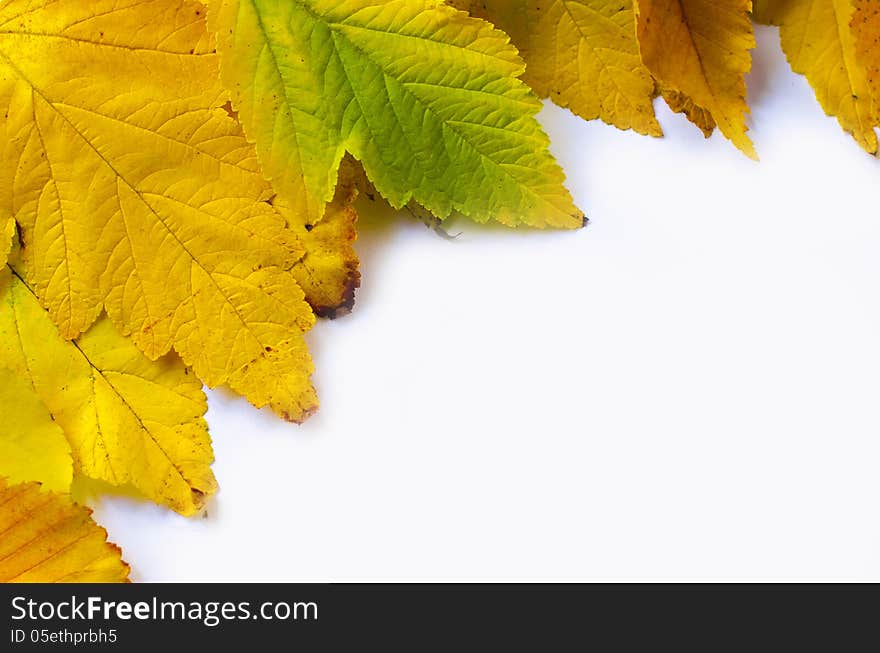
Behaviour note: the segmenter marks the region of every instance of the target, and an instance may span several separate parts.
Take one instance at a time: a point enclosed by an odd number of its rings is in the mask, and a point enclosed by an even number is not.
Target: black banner
[[[37,650],[177,650],[190,645],[206,651],[215,646],[223,650],[348,650],[420,650],[441,646],[451,650],[497,649],[502,645],[541,651],[578,650],[602,643],[601,650],[652,650],[659,645],[713,650],[718,645],[748,646],[748,650],[783,647],[788,651],[794,642],[845,651],[847,640],[859,650],[877,647],[876,615],[880,614],[880,588],[875,585],[465,585],[364,585],[222,584],[187,585],[143,584],[135,585],[0,585],[0,612],[5,630],[0,651]]]

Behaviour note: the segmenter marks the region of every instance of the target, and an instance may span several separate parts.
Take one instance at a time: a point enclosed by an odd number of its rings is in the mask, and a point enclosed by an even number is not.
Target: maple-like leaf
[[[863,51],[877,51],[877,32],[871,33],[871,9],[877,10],[877,3],[857,3],[861,10],[856,17],[852,0],[800,0],[794,1],[762,0],[756,6],[755,16],[759,21],[779,26],[781,45],[793,70],[805,76],[814,90],[819,103],[829,116],[836,116],[842,128],[853,136],[862,148],[871,153],[878,152],[878,143],[874,127],[873,107],[866,68],[858,62],[856,34],[861,34]]]
[[[655,83],[640,58],[631,0],[454,0],[450,4],[490,21],[507,33],[528,65],[522,78],[541,97],[550,99],[587,120],[600,119],[621,129],[632,129],[645,135],[662,136],[662,131],[654,113]]]
[[[73,503],[68,496],[43,490],[38,483],[11,484],[0,476],[0,583],[110,583],[127,582],[130,568],[121,558],[119,547],[107,542],[107,532],[95,523],[88,508]]]
[[[7,367],[29,383],[67,439],[75,470],[89,477],[118,485],[131,484],[147,497],[188,516],[200,510],[217,485],[210,468],[213,456],[204,416],[207,406],[201,384],[172,354],[153,362],[146,358],[105,319],[101,319],[75,341],[64,340],[29,287],[8,266],[0,272],[0,366]],[[41,427],[37,417],[32,417],[21,426]],[[41,475],[33,475],[27,480],[44,480],[50,471],[47,467]],[[30,464],[22,460],[12,466]],[[28,438],[41,437],[34,431]]]
[[[44,404],[27,382],[9,369],[0,367],[0,413],[3,417],[3,425],[0,431],[0,475],[16,482],[39,481],[46,489],[68,492],[74,475],[70,447],[61,430]]]
[[[564,175],[547,150],[548,140],[535,118],[542,104],[519,78],[525,66],[506,36],[483,21],[434,0],[212,0],[209,8],[222,59],[221,74],[248,135],[254,140],[264,170],[281,199],[316,224],[333,192],[337,166],[347,150],[362,163],[375,188],[398,209],[414,199],[441,218],[455,210],[480,222],[493,218],[509,225],[580,227],[584,221],[563,185]]]
[[[65,338],[78,337],[105,308],[112,321],[152,359],[174,348],[208,386],[228,385],[259,407],[268,404],[288,419],[301,420],[318,405],[309,378],[313,368],[302,334],[315,320],[291,271],[305,250],[268,201],[273,195],[237,122],[223,109],[228,99],[218,80],[219,61],[199,3],[174,0],[9,0],[0,6],[0,113],[1,117],[0,215],[14,215],[22,228],[24,272]]]
[[[756,158],[755,148],[747,135],[746,116],[748,112],[744,76],[751,68],[751,50],[756,46],[749,14],[752,0],[635,0],[638,40],[643,61],[661,86],[690,99],[694,106],[689,106],[673,94],[672,106],[677,104],[691,116],[698,109],[706,110],[724,135],[749,157]],[[710,124],[703,118],[696,118],[702,130]]]

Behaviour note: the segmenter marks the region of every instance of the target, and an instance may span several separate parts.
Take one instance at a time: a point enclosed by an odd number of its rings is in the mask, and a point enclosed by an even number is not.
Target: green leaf
[[[542,104],[519,79],[525,66],[505,34],[486,23],[434,0],[215,0],[211,6],[210,24],[217,33],[223,79],[250,139],[254,140],[263,167],[282,203],[305,212],[310,221],[318,220],[332,196],[338,164],[346,150],[359,159],[379,192],[396,208],[415,200],[443,219],[455,210],[478,221],[494,219],[509,225],[580,228],[584,219],[563,185],[564,175],[547,150],[548,142],[535,117]]]

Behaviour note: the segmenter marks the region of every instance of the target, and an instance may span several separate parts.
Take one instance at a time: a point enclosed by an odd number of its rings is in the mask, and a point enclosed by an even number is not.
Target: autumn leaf
[[[74,475],[70,446],[46,407],[27,382],[8,369],[0,367],[0,412],[3,416],[3,427],[0,431],[0,475],[14,482],[39,481],[45,489],[68,492]]]
[[[854,0],[853,12],[850,26],[856,49],[856,62],[864,72],[870,99],[870,119],[871,123],[870,132],[876,137],[875,127],[880,126],[880,0]]]
[[[717,125],[710,112],[696,105],[690,97],[673,89],[661,85],[659,88],[660,93],[670,109],[674,112],[683,114],[687,119],[701,130],[706,138],[709,138],[714,132]]]
[[[362,163],[375,188],[397,209],[414,199],[442,218],[454,210],[481,222],[493,218],[509,225],[580,227],[584,221],[563,185],[564,175],[547,151],[548,140],[534,117],[542,105],[518,78],[524,65],[505,35],[486,23],[434,0],[293,0],[213,0],[210,14],[222,59],[222,77],[246,131],[254,141],[264,170],[282,201],[309,216],[309,224],[316,224],[333,193],[337,167],[346,150]]]
[[[31,290],[8,266],[0,272],[0,364],[16,373],[40,399],[66,438],[76,471],[118,486],[130,484],[149,498],[188,516],[199,511],[217,486],[210,468],[213,456],[203,415],[208,407],[200,384],[173,355],[150,362],[105,319],[101,319],[75,341],[64,340]],[[8,461],[0,471],[10,477],[44,481],[65,471],[47,464],[29,476],[14,470],[38,465],[37,461],[24,459],[23,445],[39,449],[39,439],[44,438],[47,457],[53,431],[46,426],[44,415],[35,406],[26,414],[16,415],[22,445],[10,472]],[[6,389],[8,399],[14,402],[17,384]],[[52,489],[63,489],[60,483],[52,482]],[[5,439],[16,434],[8,430]],[[61,456],[56,450],[53,460]]]
[[[662,136],[662,131],[654,113],[655,83],[640,58],[631,0],[454,0],[450,4],[492,22],[508,34],[527,64],[523,79],[541,98],[548,98],[587,120],[599,119],[621,129],[632,129],[645,135]]]
[[[877,16],[880,4],[870,0],[844,0],[784,2],[780,0],[762,0],[756,7],[756,18],[762,22],[779,26],[782,47],[794,71],[806,76],[814,90],[820,104],[829,116],[836,116],[842,128],[853,136],[862,148],[873,154],[877,154],[878,146],[875,128],[880,122],[877,109],[878,80],[880,57],[877,39],[880,34],[880,20]]]
[[[224,106],[228,100],[218,81],[218,60],[201,4],[174,0],[95,0],[9,0],[0,7],[0,105],[5,143],[0,170],[0,215],[14,215],[22,228],[24,274],[66,339],[78,337],[105,308],[113,323],[153,360],[174,348],[208,386],[228,385],[258,406],[270,405],[285,417],[298,422],[318,405],[309,377],[314,369],[302,336],[315,319],[291,271],[305,249],[268,202],[273,192],[262,176],[253,150]]]
[[[363,176],[362,168],[355,161],[353,169],[351,158],[344,158],[339,168],[339,176],[334,197],[325,208],[324,217],[317,223],[310,221],[306,215],[293,209],[274,195],[272,205],[287,219],[287,226],[299,239],[304,251],[303,256],[293,265],[292,274],[304,292],[305,298],[317,316],[334,318],[351,310],[354,304],[355,292],[360,285],[359,259],[353,245],[357,237],[356,225],[358,216],[353,204],[358,194],[355,176]],[[238,121],[238,114],[228,102],[223,108]]]
[[[876,138],[874,128],[880,124],[880,0],[855,0],[851,27],[855,39],[856,53],[856,61],[865,73],[871,101],[870,110],[871,125],[869,132]],[[869,148],[865,148],[870,152],[877,153]]]
[[[11,484],[5,479],[0,477],[0,549],[0,583],[110,583],[127,582],[130,568],[121,558],[121,550],[107,541],[107,532],[92,520],[90,510],[72,502],[68,496],[43,490],[38,483]]]
[[[332,318],[351,309],[354,305],[355,293],[360,283],[359,261],[355,248],[357,214],[352,205],[358,194],[358,175],[364,174],[348,157],[340,163],[338,184],[334,198],[326,208],[323,218],[315,223],[299,220],[291,220],[290,227],[303,243],[305,254],[293,267],[292,272],[303,291],[309,304],[318,316]]]
[[[744,76],[751,68],[751,50],[756,46],[749,16],[751,0],[635,0],[638,39],[643,62],[662,86],[675,94],[666,96],[674,110],[682,110],[705,131],[712,124],[697,112],[703,109],[732,143],[750,157],[757,158],[754,146],[747,135],[746,116],[748,112]],[[692,101],[690,105],[676,93]]]
[[[14,218],[10,217],[4,221],[1,217],[0,220],[0,268],[6,263],[11,246],[11,242],[15,232],[15,223]]]
[[[842,128],[853,136],[860,146],[870,153],[877,153],[878,145],[872,114],[872,103],[865,69],[858,63],[856,39],[849,24],[866,39],[873,39],[869,32],[870,18],[864,2],[859,17],[854,16],[853,0],[762,0],[756,7],[756,18],[762,22],[779,26],[782,48],[793,70],[805,76],[814,90],[821,106],[829,116],[836,116]],[[876,43],[871,42],[864,45],[871,50],[877,49]]]

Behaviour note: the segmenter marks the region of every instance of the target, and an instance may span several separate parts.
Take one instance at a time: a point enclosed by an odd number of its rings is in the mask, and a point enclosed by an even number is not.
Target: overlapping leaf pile
[[[828,115],[836,116],[842,128],[853,136],[860,146],[873,155],[879,150],[875,129],[880,125],[880,0],[839,0],[813,1],[757,0],[754,16],[761,22],[779,26],[782,47],[793,70],[805,76],[813,88],[819,102]]]
[[[453,0],[209,0],[1,0],[0,13],[0,407],[5,417],[0,439],[0,493],[0,528],[15,534],[13,555],[0,553],[0,580],[125,580],[129,571],[86,512],[64,496],[77,476],[129,488],[184,515],[197,514],[216,488],[203,387],[224,386],[292,421],[303,421],[318,406],[305,336],[317,320],[351,309],[360,279],[355,249],[357,189],[369,186],[394,207],[412,206],[443,220],[452,214],[514,226],[577,228],[583,224],[536,117],[546,96],[584,117],[659,137],[652,101],[659,95],[709,135],[717,128],[748,156],[756,156],[746,128],[746,81],[754,40],[748,0]],[[781,25],[782,43],[795,70],[808,76],[822,105],[869,151],[876,151],[880,0],[767,0],[758,7],[759,18]],[[28,537],[46,544],[32,551]]]
[[[807,76],[823,108],[870,153],[877,153],[876,127],[880,125],[880,41],[880,0],[755,0],[716,0],[450,0],[453,5],[487,19],[507,31],[528,65],[524,78],[541,97],[548,98],[588,120],[599,119],[617,127],[655,136],[663,134],[654,114],[653,101],[659,94],[674,111],[683,113],[709,137],[716,128],[749,157],[756,158],[755,149],[748,136],[745,74],[751,70],[751,50],[755,45],[750,11],[759,22],[780,26],[781,44],[794,71]]]

